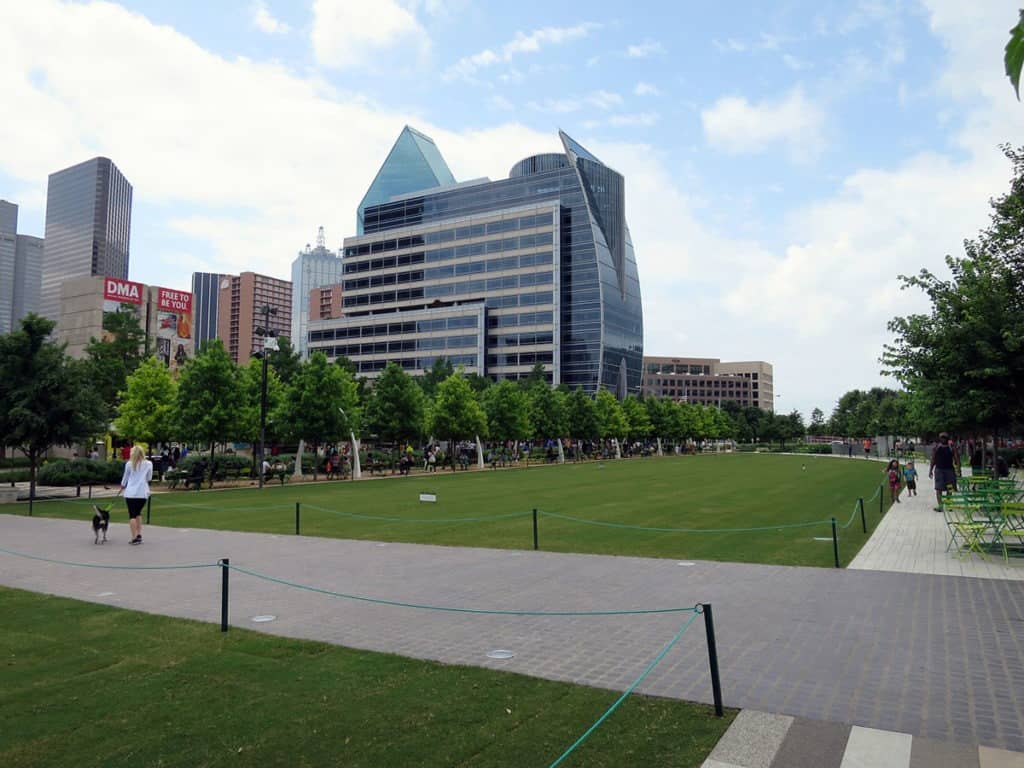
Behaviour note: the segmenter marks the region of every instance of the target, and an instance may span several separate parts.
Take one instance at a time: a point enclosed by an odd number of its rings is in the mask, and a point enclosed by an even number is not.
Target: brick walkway
[[[112,525],[112,543],[94,547],[89,523],[0,515],[0,541],[4,548],[55,559],[116,565],[147,565],[210,562],[227,555],[235,565],[332,590],[401,601],[493,609],[625,609],[714,603],[726,705],[1021,751],[1024,746],[1024,582],[933,575],[701,562],[682,565],[673,560],[439,547],[147,526],[143,547],[128,546],[126,525]],[[328,597],[232,573],[231,614],[233,625],[427,659],[502,669],[614,689],[627,686],[674,633],[683,616],[532,618],[478,616],[382,606]],[[218,620],[220,575],[217,569],[130,572],[68,567],[0,554],[0,584],[203,621]],[[704,632],[697,622],[640,689],[647,693],[709,702],[710,698]],[[493,661],[485,653],[498,647],[516,652],[510,661]],[[251,623],[257,614],[276,614],[272,624]]]

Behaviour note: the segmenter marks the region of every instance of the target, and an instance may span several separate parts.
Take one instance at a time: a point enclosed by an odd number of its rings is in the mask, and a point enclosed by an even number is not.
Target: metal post
[[[719,671],[712,610],[712,605],[708,603],[701,603],[701,611],[704,615],[713,695],[716,716],[723,717],[723,709],[720,678]]]
[[[537,510],[535,507],[532,512],[533,528],[533,540],[534,550],[538,550],[538,521]]]
[[[88,498],[92,500],[93,485],[91,482],[88,487]]]
[[[883,502],[884,504],[883,495],[883,485],[879,485],[879,513],[880,515],[884,513],[884,509]]]
[[[833,544],[834,546],[834,563],[836,568],[840,568],[837,527],[836,519],[832,516],[831,520]]]
[[[147,498],[146,522],[148,526],[150,523],[152,495]]]
[[[265,450],[266,413],[267,409],[267,370],[268,364],[266,344],[266,339],[269,334],[269,319],[270,309],[269,305],[265,305],[261,308],[264,315],[264,344],[262,352],[261,381],[260,420],[260,441],[258,473],[258,487],[262,490],[264,484],[263,471],[263,465]]]
[[[862,497],[858,498],[858,502],[859,506],[862,523],[862,528],[864,533],[867,533],[866,518],[865,516],[864,501]]]
[[[76,498],[80,498],[81,494],[81,483],[76,484]]]
[[[228,616],[229,574],[229,558],[223,558],[220,562],[222,569],[222,590],[221,613],[221,632],[228,632]]]
[[[295,534],[300,536],[300,502],[296,502],[295,507]]]

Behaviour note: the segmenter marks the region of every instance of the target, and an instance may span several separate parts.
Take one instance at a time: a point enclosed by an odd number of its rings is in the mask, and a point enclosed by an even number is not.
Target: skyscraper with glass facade
[[[17,234],[18,206],[5,200],[0,200],[0,334],[5,334],[16,328],[20,320],[28,313],[38,311],[43,242],[42,238]]]
[[[217,338],[218,328],[219,298],[222,279],[230,277],[217,273],[192,273],[194,353],[198,353],[205,342],[211,339]]]
[[[334,357],[345,355],[357,364],[361,373],[373,377],[391,360],[415,374],[425,371],[439,356],[493,379],[524,377],[540,362],[551,381],[593,392],[602,387],[622,396],[641,391],[643,345],[642,314],[637,268],[630,233],[624,217],[625,180],[566,134],[560,133],[564,153],[531,156],[514,165],[507,180],[484,180],[392,195],[388,201],[361,207],[362,234],[344,241],[344,318],[310,323],[309,345]]]
[[[58,318],[62,282],[70,278],[99,275],[127,279],[128,274],[132,195],[132,186],[109,158],[98,157],[51,174],[48,183],[40,301],[40,313],[53,319]]]
[[[295,348],[302,360],[308,356],[308,337],[307,332],[310,319],[310,292],[314,289],[342,283],[342,262],[338,254],[326,248],[323,237],[323,227],[318,235],[316,248],[311,248],[308,244],[293,262],[291,275],[293,291],[292,297],[291,337],[294,341]]]

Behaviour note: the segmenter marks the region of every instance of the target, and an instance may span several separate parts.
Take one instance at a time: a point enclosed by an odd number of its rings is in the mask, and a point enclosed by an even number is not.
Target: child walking
[[[908,492],[908,496],[917,496],[916,484],[917,474],[913,461],[909,461],[903,471],[904,478],[906,486]]]
[[[889,463],[886,470],[888,478],[891,501],[894,503],[900,503],[899,496],[901,488],[901,482],[899,464],[897,459],[892,459]]]

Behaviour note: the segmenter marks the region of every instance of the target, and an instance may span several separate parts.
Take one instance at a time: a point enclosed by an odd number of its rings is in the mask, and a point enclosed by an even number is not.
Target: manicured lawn
[[[831,516],[842,525],[849,521],[858,497],[871,498],[883,481],[883,463],[825,457],[735,454],[637,459],[513,470],[437,474],[361,481],[302,484],[227,491],[177,492],[155,496],[152,503],[152,524],[294,534],[296,502],[301,502],[301,532],[305,535],[497,548],[532,548],[532,508],[540,509],[539,544],[543,550],[832,567]],[[548,516],[543,512],[617,525],[698,530],[772,527],[817,520],[827,521],[813,527],[725,533],[648,531],[598,525]],[[858,514],[848,528],[840,531],[840,561],[846,565],[866,540]],[[83,518],[91,516],[87,501],[36,503],[36,514]],[[869,535],[879,518],[877,497],[866,509]],[[420,492],[436,492],[438,503],[419,502]],[[113,519],[126,520],[123,502],[118,501]]]
[[[222,635],[214,625],[172,619],[0,587],[0,652],[4,663],[0,695],[0,764],[7,768],[54,766],[290,766],[548,766],[617,699],[617,693],[481,669],[443,665],[310,642],[278,638],[238,629]],[[715,718],[710,707],[633,695],[562,765],[571,766],[699,766],[735,716]]]

